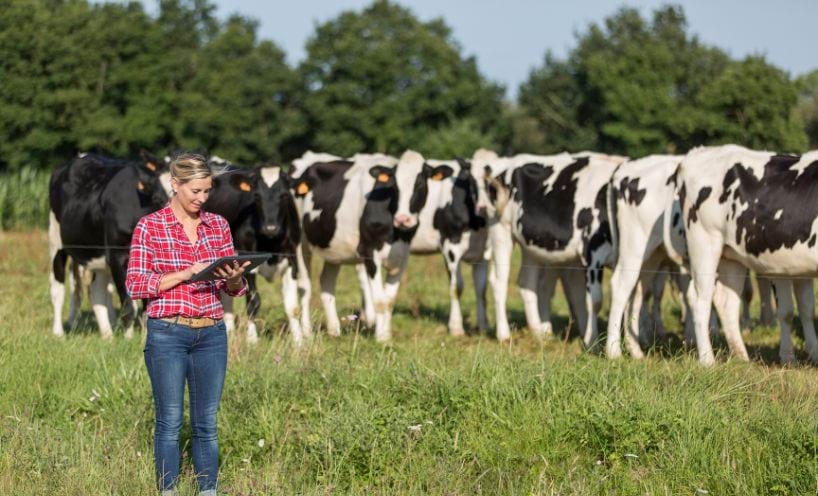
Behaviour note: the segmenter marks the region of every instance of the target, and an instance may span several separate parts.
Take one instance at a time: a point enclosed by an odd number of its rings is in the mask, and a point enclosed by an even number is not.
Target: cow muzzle
[[[394,217],[393,224],[394,227],[400,229],[410,229],[415,227],[417,223],[417,219],[410,215],[403,214],[399,214]]]
[[[280,229],[279,225],[273,224],[264,224],[261,229],[261,233],[266,236],[271,237],[275,236],[279,233]]]

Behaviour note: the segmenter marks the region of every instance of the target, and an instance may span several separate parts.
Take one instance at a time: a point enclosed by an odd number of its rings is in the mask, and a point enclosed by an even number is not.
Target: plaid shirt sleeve
[[[142,218],[137,224],[132,237],[126,279],[126,289],[132,299],[147,299],[159,297],[159,287],[162,275],[153,271],[154,250],[150,233],[146,225],[146,219]]]
[[[235,253],[234,245],[229,225],[224,219],[220,219],[219,222],[221,231],[223,235],[222,243],[218,250],[218,257],[233,256]],[[237,291],[233,291],[229,290],[226,280],[220,278],[217,282],[217,286],[219,290],[224,290],[227,295],[234,297],[243,296],[248,291],[248,284],[245,278],[242,276],[242,287]]]

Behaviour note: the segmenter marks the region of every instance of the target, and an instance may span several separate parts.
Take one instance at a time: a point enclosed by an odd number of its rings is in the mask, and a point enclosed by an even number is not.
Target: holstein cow
[[[129,253],[128,248],[134,228],[140,217],[161,208],[167,200],[167,193],[170,189],[170,180],[166,164],[146,152],[142,152],[142,161],[119,160],[95,154],[82,154],[54,170],[50,178],[49,193],[49,251],[52,267],[50,278],[52,306],[54,310],[53,333],[57,336],[63,336],[62,308],[65,296],[66,265],[69,258],[85,270],[93,272],[91,291],[92,306],[103,338],[112,339],[112,326],[109,315],[107,290],[109,269],[122,304],[122,317],[126,337],[132,336],[136,305],[128,296],[124,283]],[[75,315],[74,305],[78,303],[79,289],[75,276],[71,317]]]
[[[451,335],[464,335],[464,330],[460,299],[463,289],[463,281],[460,263],[464,261],[473,265],[472,273],[476,292],[478,330],[488,330],[485,302],[488,263],[485,256],[487,236],[484,218],[477,213],[478,193],[477,182],[471,172],[471,164],[463,160],[426,160],[417,152],[407,151],[401,158],[397,168],[399,177],[408,176],[407,183],[413,176],[417,178],[411,195],[402,195],[395,219],[405,223],[418,208],[416,231],[411,238],[410,247],[411,254],[425,255],[442,253],[449,274],[450,312],[448,328]],[[409,199],[416,204],[411,205]]]
[[[356,160],[336,160],[312,163],[304,168],[294,164],[293,188],[306,242],[305,253],[316,254],[325,261],[321,276],[321,297],[326,317],[328,335],[340,335],[340,323],[335,305],[335,284],[341,264],[363,263],[375,308],[375,333],[377,341],[388,341],[391,336],[391,315],[402,272],[405,267],[411,238],[417,228],[417,215],[424,204],[415,195],[415,185],[423,179],[421,170],[409,170],[397,168],[397,158],[381,155],[353,157]],[[407,204],[406,214],[395,214],[400,210]],[[382,271],[386,271],[386,283],[382,278]],[[304,259],[309,268],[309,260]]]
[[[818,363],[818,346],[814,326],[814,299],[812,278],[818,274],[818,251],[816,247],[818,208],[818,152],[811,152],[799,157],[751,150],[734,145],[693,149],[681,162],[676,179],[686,238],[695,302],[692,308],[699,361],[707,366],[715,362],[708,331],[711,301],[716,307],[731,351],[742,359],[749,359],[740,333],[739,304],[747,267],[763,277],[773,277],[781,335],[780,358],[789,363],[794,357],[790,333],[793,314],[792,289],[794,284],[808,353],[812,361]]]
[[[651,291],[655,303],[661,300],[661,291],[654,284],[657,279],[663,284],[666,278],[660,270],[662,266],[670,262],[663,243],[663,216],[668,197],[674,195],[673,177],[679,164],[683,157],[674,155],[656,155],[624,163],[618,167],[612,178],[608,194],[610,223],[614,252],[615,266],[611,280],[611,304],[608,323],[606,353],[609,358],[621,357],[621,341],[623,321],[627,305],[631,307],[628,330],[625,335],[628,351],[635,358],[644,357],[638,339],[640,331],[640,312],[644,292]],[[678,211],[672,221],[678,224],[680,220]],[[654,319],[658,323],[662,317],[654,311]]]
[[[240,252],[270,252],[274,255],[254,272],[245,274],[249,287],[247,294],[247,322],[246,339],[250,344],[259,341],[255,320],[261,303],[256,283],[256,272],[270,281],[281,277],[285,311],[294,343],[301,344],[304,337],[312,334],[309,311],[309,287],[299,287],[298,275],[305,272],[300,248],[301,230],[293,197],[289,189],[289,176],[276,165],[250,169],[235,168],[224,160],[222,166],[228,166],[226,172],[213,176],[213,189],[204,207],[208,211],[222,215],[229,223],[236,250]],[[225,307],[225,323],[229,331],[235,328],[235,314],[233,310],[233,298],[225,295],[222,300]]]
[[[591,153],[572,155],[564,153],[552,156],[518,155],[507,159],[504,171],[490,178],[488,193],[493,206],[495,221],[489,228],[494,262],[494,287],[497,322],[497,338],[504,341],[510,337],[505,308],[512,247],[514,242],[520,244],[523,252],[522,265],[518,279],[528,325],[536,335],[542,337],[552,330],[541,325],[538,293],[540,288],[541,270],[565,269],[567,295],[572,308],[577,315],[586,347],[592,346],[597,339],[597,315],[602,299],[602,267],[610,262],[612,249],[607,214],[606,198],[608,182],[616,168],[625,158]]]

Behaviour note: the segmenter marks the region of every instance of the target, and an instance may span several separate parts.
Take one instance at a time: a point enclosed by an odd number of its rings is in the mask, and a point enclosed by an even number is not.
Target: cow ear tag
[[[144,185],[140,180],[137,185],[138,190],[140,191],[144,191],[145,190],[145,186]]]
[[[436,172],[431,178],[432,180],[437,181],[441,181],[443,178],[443,173],[441,172]]]
[[[247,182],[243,181],[239,184],[239,189],[240,189],[245,192],[249,192],[253,189],[252,188]]]
[[[306,182],[301,182],[297,187],[296,193],[300,195],[304,195],[309,192],[310,188]]]
[[[155,172],[157,168],[157,166],[152,162],[147,162],[145,165],[150,171]]]
[[[383,183],[385,183],[389,181],[390,177],[389,175],[385,173],[382,173],[377,176],[377,181]]]

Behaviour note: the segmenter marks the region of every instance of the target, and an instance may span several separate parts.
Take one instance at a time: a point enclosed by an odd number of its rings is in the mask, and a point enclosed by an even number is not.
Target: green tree
[[[418,148],[423,142],[432,146],[434,133],[461,133],[465,127],[471,127],[470,135],[486,135],[509,127],[496,125],[503,117],[502,88],[485,80],[478,71],[475,59],[463,56],[448,27],[441,19],[422,23],[408,10],[386,0],[378,0],[361,12],[346,12],[319,27],[307,43],[307,57],[300,67],[305,92],[304,105],[310,124],[310,142],[314,148],[344,155],[362,151],[398,153],[407,148]],[[448,149],[434,145],[439,150]]]
[[[638,157],[652,153],[681,153],[695,145],[731,141],[750,146],[791,150],[803,143],[803,136],[791,111],[794,102],[792,82],[780,71],[757,57],[734,63],[722,50],[704,45],[693,35],[688,34],[684,13],[679,6],[666,6],[655,11],[648,22],[634,8],[622,8],[601,25],[593,24],[577,38],[577,45],[564,61],[547,54],[542,67],[534,70],[519,90],[520,122],[535,122],[543,137],[538,149],[550,152],[588,148]],[[743,97],[740,91],[749,91],[753,97]],[[751,78],[762,78],[754,85]]]
[[[818,149],[818,68],[798,78],[796,83],[799,91],[799,101],[797,107],[797,111],[804,125],[808,140],[808,147],[811,149]]]

